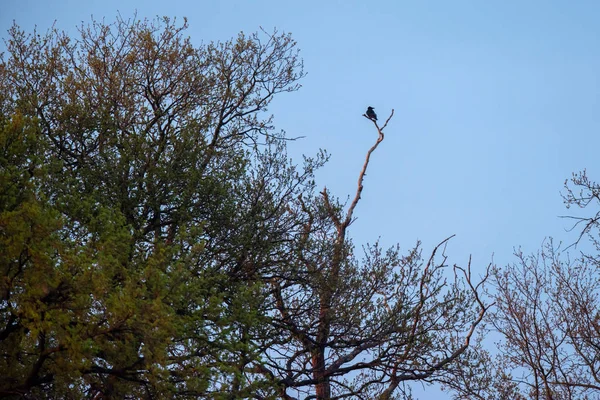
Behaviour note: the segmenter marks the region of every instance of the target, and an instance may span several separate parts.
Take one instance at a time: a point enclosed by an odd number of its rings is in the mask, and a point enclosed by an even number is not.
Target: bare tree
[[[490,293],[497,305],[488,315],[487,319],[492,332],[500,335],[497,352],[485,351],[481,343],[477,345],[480,351],[471,355],[459,380],[447,384],[457,391],[457,398],[471,397],[480,399],[515,398],[525,398],[551,400],[574,399],[590,399],[600,397],[600,278],[598,274],[598,227],[599,219],[597,211],[593,217],[571,216],[576,222],[573,228],[578,230],[577,239],[569,248],[579,245],[583,238],[589,238],[593,246],[591,252],[582,252],[573,260],[549,239],[538,254],[527,256],[520,251],[516,253],[517,261],[503,268],[493,268]],[[563,197],[567,207],[574,206],[584,208],[600,205],[600,186],[588,178],[585,171],[573,175],[565,184],[566,191]]]
[[[488,308],[481,298],[482,285],[486,279],[476,282],[472,278],[470,260],[467,267],[448,266],[445,250],[450,237],[435,247],[427,259],[422,258],[419,243],[402,257],[398,246],[385,250],[377,243],[365,246],[362,260],[357,260],[348,232],[363,190],[363,184],[371,156],[384,139],[384,130],[393,116],[393,111],[381,128],[373,119],[378,135],[375,143],[368,151],[358,179],[356,191],[347,209],[337,202],[326,188],[317,194],[303,194],[287,209],[295,220],[304,221],[288,250],[289,256],[284,268],[270,278],[271,298],[269,303],[272,329],[260,345],[265,357],[263,365],[256,365],[253,371],[280,382],[280,398],[291,399],[296,397],[321,399],[362,398],[396,399],[410,391],[405,383],[412,381],[433,382],[451,374],[453,366],[468,348],[472,337]]]

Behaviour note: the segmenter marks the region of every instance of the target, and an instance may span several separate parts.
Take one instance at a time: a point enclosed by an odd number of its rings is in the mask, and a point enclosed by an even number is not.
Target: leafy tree
[[[481,282],[474,282],[469,267],[447,266],[446,239],[425,259],[419,244],[402,256],[398,246],[385,250],[378,244],[365,246],[362,259],[357,259],[348,231],[359,203],[369,159],[384,138],[384,127],[373,121],[378,137],[363,166],[353,200],[346,208],[325,189],[318,193],[312,173],[328,159],[324,151],[296,167],[286,155],[286,135],[275,131],[266,109],[276,94],[296,90],[304,72],[290,35],[266,32],[196,47],[183,35],[188,24],[179,25],[168,19],[138,21],[119,18],[113,25],[96,22],[81,26],[77,40],[55,30],[30,36],[14,25],[8,41],[8,55],[0,64],[1,175],[0,180],[0,396],[35,398],[295,398],[395,398],[408,395],[406,381],[443,382],[454,378],[488,307],[481,299]]]
[[[81,27],[77,41],[58,31],[28,35],[15,26],[9,31],[8,56],[0,65],[2,140],[2,179],[0,183],[0,233],[2,281],[0,295],[0,393],[5,396],[94,398],[145,398],[170,396],[243,397],[272,384],[264,380],[241,380],[241,366],[260,357],[251,343],[240,337],[240,331],[260,328],[261,285],[245,280],[238,272],[241,261],[240,247],[252,245],[249,213],[255,212],[247,193],[250,170],[260,165],[250,154],[260,154],[259,137],[278,137],[264,112],[275,94],[295,90],[303,69],[289,34],[240,35],[236,40],[194,47],[183,33],[188,24],[178,26],[167,18],[154,21],[118,20],[112,25],[97,22]],[[279,140],[270,139],[267,149]]]

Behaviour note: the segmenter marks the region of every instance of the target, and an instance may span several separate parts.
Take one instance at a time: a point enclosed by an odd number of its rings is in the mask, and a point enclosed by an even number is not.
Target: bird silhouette
[[[377,116],[375,112],[373,107],[369,106],[366,112],[367,117],[372,120],[377,121]]]

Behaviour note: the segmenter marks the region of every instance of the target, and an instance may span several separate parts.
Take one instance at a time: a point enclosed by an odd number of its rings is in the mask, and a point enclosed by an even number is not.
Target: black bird
[[[377,121],[377,116],[375,112],[373,107],[369,106],[366,112],[366,114],[369,119]]]

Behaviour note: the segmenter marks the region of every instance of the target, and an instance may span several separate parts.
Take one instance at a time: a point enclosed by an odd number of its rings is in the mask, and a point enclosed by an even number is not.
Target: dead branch
[[[391,113],[384,125],[380,128],[376,120],[373,120],[364,115],[366,118],[371,120],[377,129],[379,134],[377,140],[367,153],[364,165],[359,175],[357,189],[354,199],[351,204],[349,208],[345,219],[343,223],[343,229],[347,228],[350,224],[352,220],[352,216],[355,208],[360,198],[363,188],[363,183],[366,172],[370,159],[371,155],[383,140],[384,136],[383,130],[394,115],[394,110],[392,109]]]

